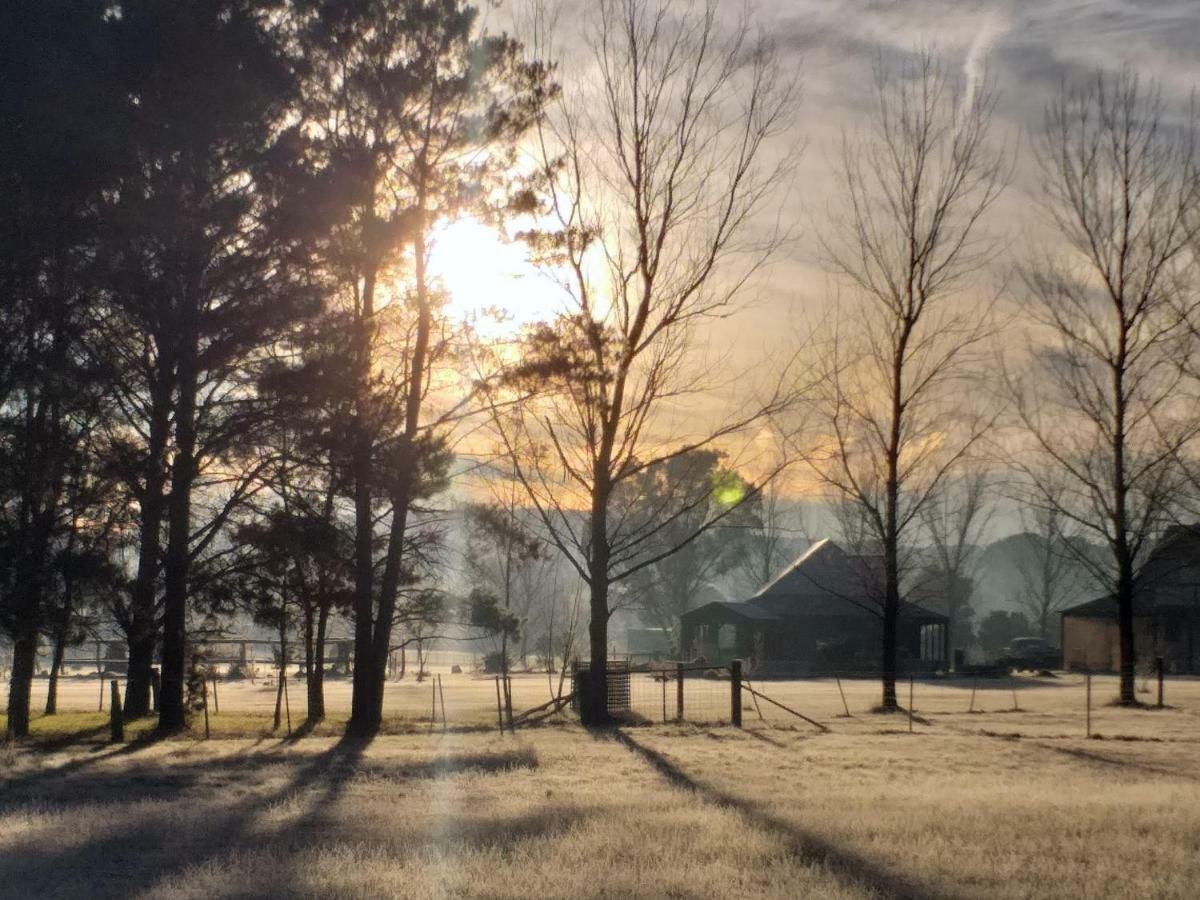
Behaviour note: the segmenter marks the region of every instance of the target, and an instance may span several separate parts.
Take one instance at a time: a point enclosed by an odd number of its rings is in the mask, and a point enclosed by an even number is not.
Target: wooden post
[[[209,715],[208,696],[207,679],[202,679],[202,693],[205,733],[205,740],[209,739],[210,735]]]
[[[677,677],[676,718],[676,722],[682,722],[684,715],[684,678],[685,674],[683,662],[678,662],[676,671]]]
[[[502,735],[504,730],[503,708],[501,698],[500,680],[499,675],[495,677],[497,711],[499,728]]]
[[[972,676],[972,686],[970,704],[968,712],[973,712],[977,685],[977,676]]]
[[[1091,697],[1092,693],[1091,686],[1091,674],[1089,670],[1085,675],[1086,687],[1086,737],[1091,738]]]
[[[742,660],[735,659],[730,662],[731,682],[731,722],[734,728],[742,728]]]
[[[99,680],[99,693],[98,712],[103,712],[103,705],[105,689],[103,674],[101,673]]]
[[[839,676],[835,674],[835,677],[844,708],[845,714],[847,717],[851,717],[848,707],[843,688]]]
[[[1164,660],[1162,656],[1156,657],[1157,693],[1157,708],[1164,708]]]
[[[214,703],[214,714],[219,714],[219,699],[217,683],[218,679],[214,668],[212,675],[213,705]]]
[[[118,680],[114,678],[111,682],[110,725],[110,737],[113,742],[123,742],[124,738],[123,721],[123,714]]]
[[[438,690],[440,698],[442,714],[443,732],[447,731],[447,723],[444,699],[444,689],[443,689],[441,676],[440,673],[437,677]]]
[[[667,708],[666,693],[667,675],[665,671],[664,671],[661,678],[662,694],[662,718],[665,724],[667,720]]]
[[[913,709],[914,681],[913,676],[910,672],[910,685],[908,711],[908,718],[909,732],[913,733]]]
[[[1010,690],[1012,694],[1013,702],[1013,711],[1019,710],[1019,704],[1015,687],[1015,678],[1011,673],[1009,674]]]
[[[429,732],[431,735],[437,716],[437,682],[436,677],[431,680],[431,692],[432,696],[431,717],[429,727]]]

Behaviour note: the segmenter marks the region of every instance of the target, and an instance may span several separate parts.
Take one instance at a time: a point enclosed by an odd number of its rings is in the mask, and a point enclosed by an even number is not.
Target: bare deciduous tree
[[[526,370],[545,391],[539,399],[515,405],[495,421],[548,536],[588,584],[590,597],[591,717],[606,719],[606,658],[611,586],[670,555],[729,513],[727,503],[675,543],[649,552],[661,530],[689,510],[687,502],[673,502],[655,519],[633,523],[611,512],[615,492],[650,467],[731,438],[779,407],[779,392],[765,403],[749,403],[711,427],[695,416],[684,420],[683,403],[701,400],[714,385],[699,358],[698,329],[733,311],[746,284],[778,248],[782,234],[751,227],[753,215],[770,202],[793,158],[769,156],[767,142],[790,122],[795,82],[781,71],[769,42],[754,35],[747,20],[722,23],[715,1],[684,8],[658,0],[601,0],[585,26],[590,68],[573,80],[579,90],[556,109],[541,132],[540,157],[550,186],[548,208],[552,229],[530,237],[536,253],[562,276],[566,310],[533,338]]]
[[[956,478],[946,482],[921,512],[921,521],[933,556],[924,569],[931,582],[922,587],[934,589],[931,606],[948,617],[947,629],[949,638],[961,647],[970,636],[971,604],[981,542],[990,522],[993,510],[990,501],[991,478],[983,466],[975,465],[965,470]]]
[[[963,296],[995,248],[979,225],[1007,182],[1006,156],[989,142],[995,95],[987,81],[962,89],[933,54],[924,53],[895,73],[876,65],[874,116],[869,134],[844,138],[840,175],[843,209],[825,246],[831,267],[849,286],[857,305],[841,311],[840,318],[854,323],[829,339],[821,364],[823,379],[812,406],[819,429],[812,467],[837,498],[848,499],[861,509],[861,521],[883,558],[882,708],[896,709],[896,632],[909,545],[923,509],[981,436],[993,417],[969,406],[963,389],[976,371],[983,343],[993,333],[991,303]]]
[[[1137,568],[1170,515],[1181,485],[1177,461],[1196,437],[1198,424],[1192,410],[1179,408],[1185,373],[1178,360],[1190,354],[1179,296],[1187,249],[1197,226],[1194,214],[1200,195],[1194,125],[1170,123],[1158,87],[1143,88],[1133,73],[1101,74],[1082,89],[1066,88],[1049,110],[1038,147],[1047,217],[1062,237],[1059,246],[1041,256],[1024,271],[1027,306],[1033,323],[1034,376],[1012,379],[1019,418],[1030,440],[1013,457],[1032,485],[1030,502],[1104,544],[1108,551],[1103,561],[1079,557],[1117,601],[1120,638],[1120,701],[1135,704],[1133,609]]]
[[[1013,599],[1037,630],[1038,635],[1047,640],[1053,640],[1052,627],[1054,617],[1070,606],[1087,598],[1088,592],[1096,589],[1094,580],[1079,560],[1093,545],[1082,544],[1069,532],[1070,523],[1055,507],[1031,507],[1023,512],[1024,532],[1017,563],[1020,580]]]

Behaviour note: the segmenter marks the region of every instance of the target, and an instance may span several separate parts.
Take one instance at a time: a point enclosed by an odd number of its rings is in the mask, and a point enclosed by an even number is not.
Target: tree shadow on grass
[[[1048,751],[1082,761],[1090,765],[1111,769],[1128,770],[1194,782],[1200,782],[1200,776],[1174,768],[1156,765],[1142,761],[1110,756],[1094,751],[1077,747],[1058,746],[1040,741],[1031,741],[1033,745]]]
[[[888,897],[907,898],[926,898],[930,900],[953,900],[956,895],[945,893],[887,870],[858,853],[835,845],[827,839],[771,814],[749,800],[721,790],[696,779],[659,752],[641,743],[622,731],[614,729],[607,734],[645,761],[670,783],[693,793],[701,800],[711,805],[735,811],[751,824],[785,841],[792,856],[801,862],[819,864],[856,887],[863,887]]]
[[[77,729],[60,734],[53,737],[44,737],[32,738],[24,745],[30,752],[40,754],[48,754],[58,752],[80,744],[103,747],[102,738],[109,733],[111,727],[107,724]]]
[[[337,836],[331,812],[348,785],[358,777],[377,782],[440,778],[468,771],[498,772],[537,767],[537,757],[527,747],[495,753],[440,755],[424,761],[364,760],[370,740],[346,737],[325,751],[299,762],[282,744],[266,750],[183,762],[169,757],[136,762],[132,768],[73,773],[65,777],[20,777],[10,780],[0,801],[0,815],[30,808],[37,814],[67,814],[66,820],[55,819],[0,858],[0,897],[127,897],[155,891],[165,882],[234,851],[269,846],[288,857],[300,858],[305,849]],[[100,839],[74,840],[68,826],[71,812],[109,816],[112,826]],[[300,802],[311,812],[264,833],[264,815],[283,803]],[[465,841],[495,840],[494,829],[464,827],[459,832]],[[514,835],[562,821],[551,816],[512,825]],[[254,790],[276,774],[279,766],[297,766],[281,786]],[[286,871],[274,883],[286,886]]]
[[[156,739],[149,734],[121,744],[99,743],[90,746],[89,756],[80,756],[56,766],[42,766],[30,772],[7,778],[0,777],[0,784],[7,788],[0,796],[0,812],[4,811],[5,801],[11,799],[12,793],[11,788],[27,788],[40,784],[54,782],[106,761],[135,754],[157,743]],[[27,750],[36,756],[47,755],[58,751],[44,744],[30,745]],[[58,750],[77,745],[73,739]]]
[[[754,739],[780,749],[785,749],[789,746],[784,742],[777,739],[762,731],[755,729],[745,728],[742,733]]]

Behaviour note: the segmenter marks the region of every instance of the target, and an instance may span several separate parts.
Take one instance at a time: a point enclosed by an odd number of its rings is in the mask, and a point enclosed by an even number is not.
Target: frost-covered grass
[[[803,724],[767,727],[750,712],[745,730],[663,725],[592,732],[567,724],[501,737],[494,733],[386,735],[366,744],[313,735],[293,742],[273,738],[8,749],[0,765],[0,895],[16,897],[212,897],[275,896],[366,897],[938,897],[1194,897],[1200,872],[1200,718],[1187,710],[1107,710],[1110,733],[1131,733],[1148,722],[1163,735],[1157,740],[1089,740],[1071,733],[1069,708],[1016,727],[1018,713],[933,713],[909,735],[906,717],[857,715],[833,721],[825,734]]]

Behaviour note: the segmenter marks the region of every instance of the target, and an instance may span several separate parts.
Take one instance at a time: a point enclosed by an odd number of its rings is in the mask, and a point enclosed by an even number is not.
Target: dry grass
[[[998,897],[1193,897],[1200,875],[1200,718],[1183,709],[1148,711],[1103,710],[1113,733],[1136,730],[1146,720],[1170,740],[1101,741],[1069,736],[1070,709],[1037,713],[933,713],[909,736],[906,717],[859,716],[832,720],[829,734],[802,725],[768,728],[748,714],[747,730],[660,725],[592,733],[570,725],[523,732],[515,738],[483,733],[386,736],[366,745],[319,737],[57,748],[54,744],[7,750],[0,788],[0,895],[7,897],[230,897],[259,896],[406,897]],[[799,692],[819,709],[812,686]]]

